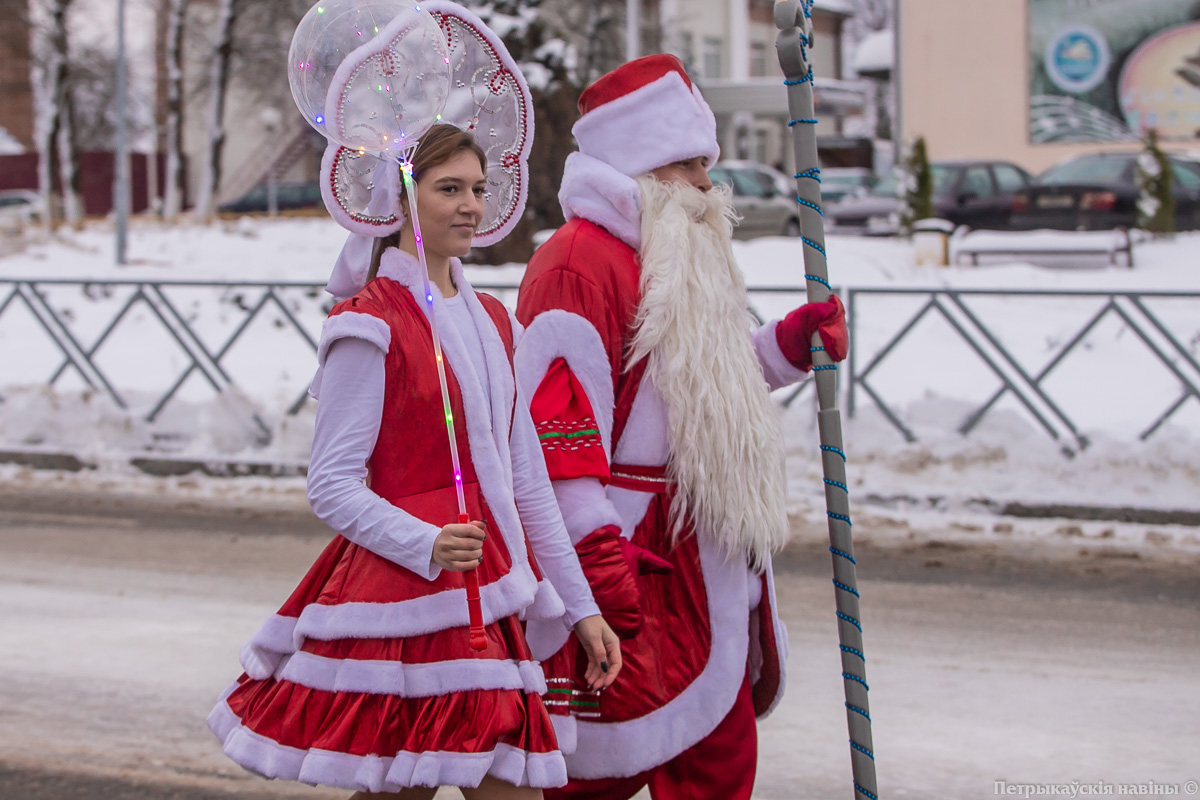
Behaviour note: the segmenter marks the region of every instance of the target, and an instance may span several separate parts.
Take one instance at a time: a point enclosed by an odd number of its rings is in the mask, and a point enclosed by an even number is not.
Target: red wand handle
[[[473,650],[481,651],[487,648],[487,638],[484,630],[478,576],[475,568],[464,572],[465,587],[468,608],[470,631],[470,645]],[[459,520],[460,524],[469,524],[468,514],[459,514]]]

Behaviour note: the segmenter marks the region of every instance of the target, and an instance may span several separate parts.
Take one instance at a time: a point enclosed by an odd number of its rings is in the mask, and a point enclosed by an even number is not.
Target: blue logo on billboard
[[[1062,30],[1049,41],[1045,56],[1045,65],[1050,79],[1063,91],[1077,94],[1086,92],[1101,84],[1105,79],[1111,63],[1111,55],[1106,41],[1102,34],[1088,26],[1072,26]]]

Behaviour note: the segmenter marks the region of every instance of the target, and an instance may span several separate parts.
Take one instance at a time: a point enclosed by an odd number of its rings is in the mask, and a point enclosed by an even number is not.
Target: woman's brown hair
[[[413,177],[414,182],[419,181],[426,170],[444,164],[463,151],[472,152],[478,157],[482,171],[487,172],[486,154],[470,134],[452,125],[446,124],[436,124],[424,134],[411,158]],[[370,268],[367,277],[368,283],[377,276],[382,254],[387,248],[399,246],[400,232],[398,231],[388,236],[377,238],[373,245]],[[400,197],[402,204],[406,199],[406,190],[402,182],[400,190]]]

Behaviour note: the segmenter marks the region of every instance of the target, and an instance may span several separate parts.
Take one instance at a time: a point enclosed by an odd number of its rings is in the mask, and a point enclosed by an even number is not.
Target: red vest
[[[354,297],[335,305],[329,316],[350,312],[371,315],[387,323],[392,338],[385,359],[385,388],[383,413],[376,446],[368,462],[370,490],[419,519],[439,527],[458,521],[458,506],[431,329],[423,311],[407,288],[387,278],[377,278]],[[396,603],[464,587],[463,573],[445,570],[432,582],[339,536],[329,546],[279,614],[297,617],[317,592],[317,604],[336,604],[355,602]],[[455,375],[447,360],[445,369],[458,448],[467,511],[470,519],[487,521],[491,532],[500,530],[485,502],[470,453],[462,395]],[[489,536],[483,563],[476,570],[482,588],[509,573],[513,562],[502,535]],[[504,305],[488,295],[477,295],[499,332],[511,365],[514,346],[511,322]],[[526,539],[528,562],[538,580],[542,579]],[[492,424],[504,424],[506,437],[511,433],[511,419]]]

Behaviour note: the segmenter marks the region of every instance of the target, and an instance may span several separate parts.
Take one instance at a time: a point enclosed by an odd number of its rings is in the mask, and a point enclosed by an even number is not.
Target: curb
[[[167,456],[138,456],[134,457],[118,457],[105,463],[126,463],[132,468],[146,475],[156,477],[177,477],[196,474],[219,478],[260,477],[303,477],[307,475],[307,464],[266,461],[228,461],[185,458],[174,458]],[[0,450],[0,464],[10,464],[40,470],[64,471],[77,473],[100,468],[100,464],[74,455],[55,452]]]
[[[1200,511],[1192,510],[1080,505],[1059,503],[1032,503],[973,498],[960,505],[961,509],[996,516],[1029,519],[1063,519],[1079,521],[1109,522],[1200,527]],[[135,470],[152,477],[178,477],[195,474],[218,478],[260,477],[275,478],[303,477],[307,475],[307,464],[266,461],[242,461],[151,456],[135,456],[106,460],[106,464],[123,461]],[[78,473],[99,468],[99,464],[69,453],[42,451],[0,450],[0,463],[37,469]],[[951,510],[945,497],[920,498],[907,495],[890,495],[868,494],[860,499],[864,505],[880,508],[938,511]]]

